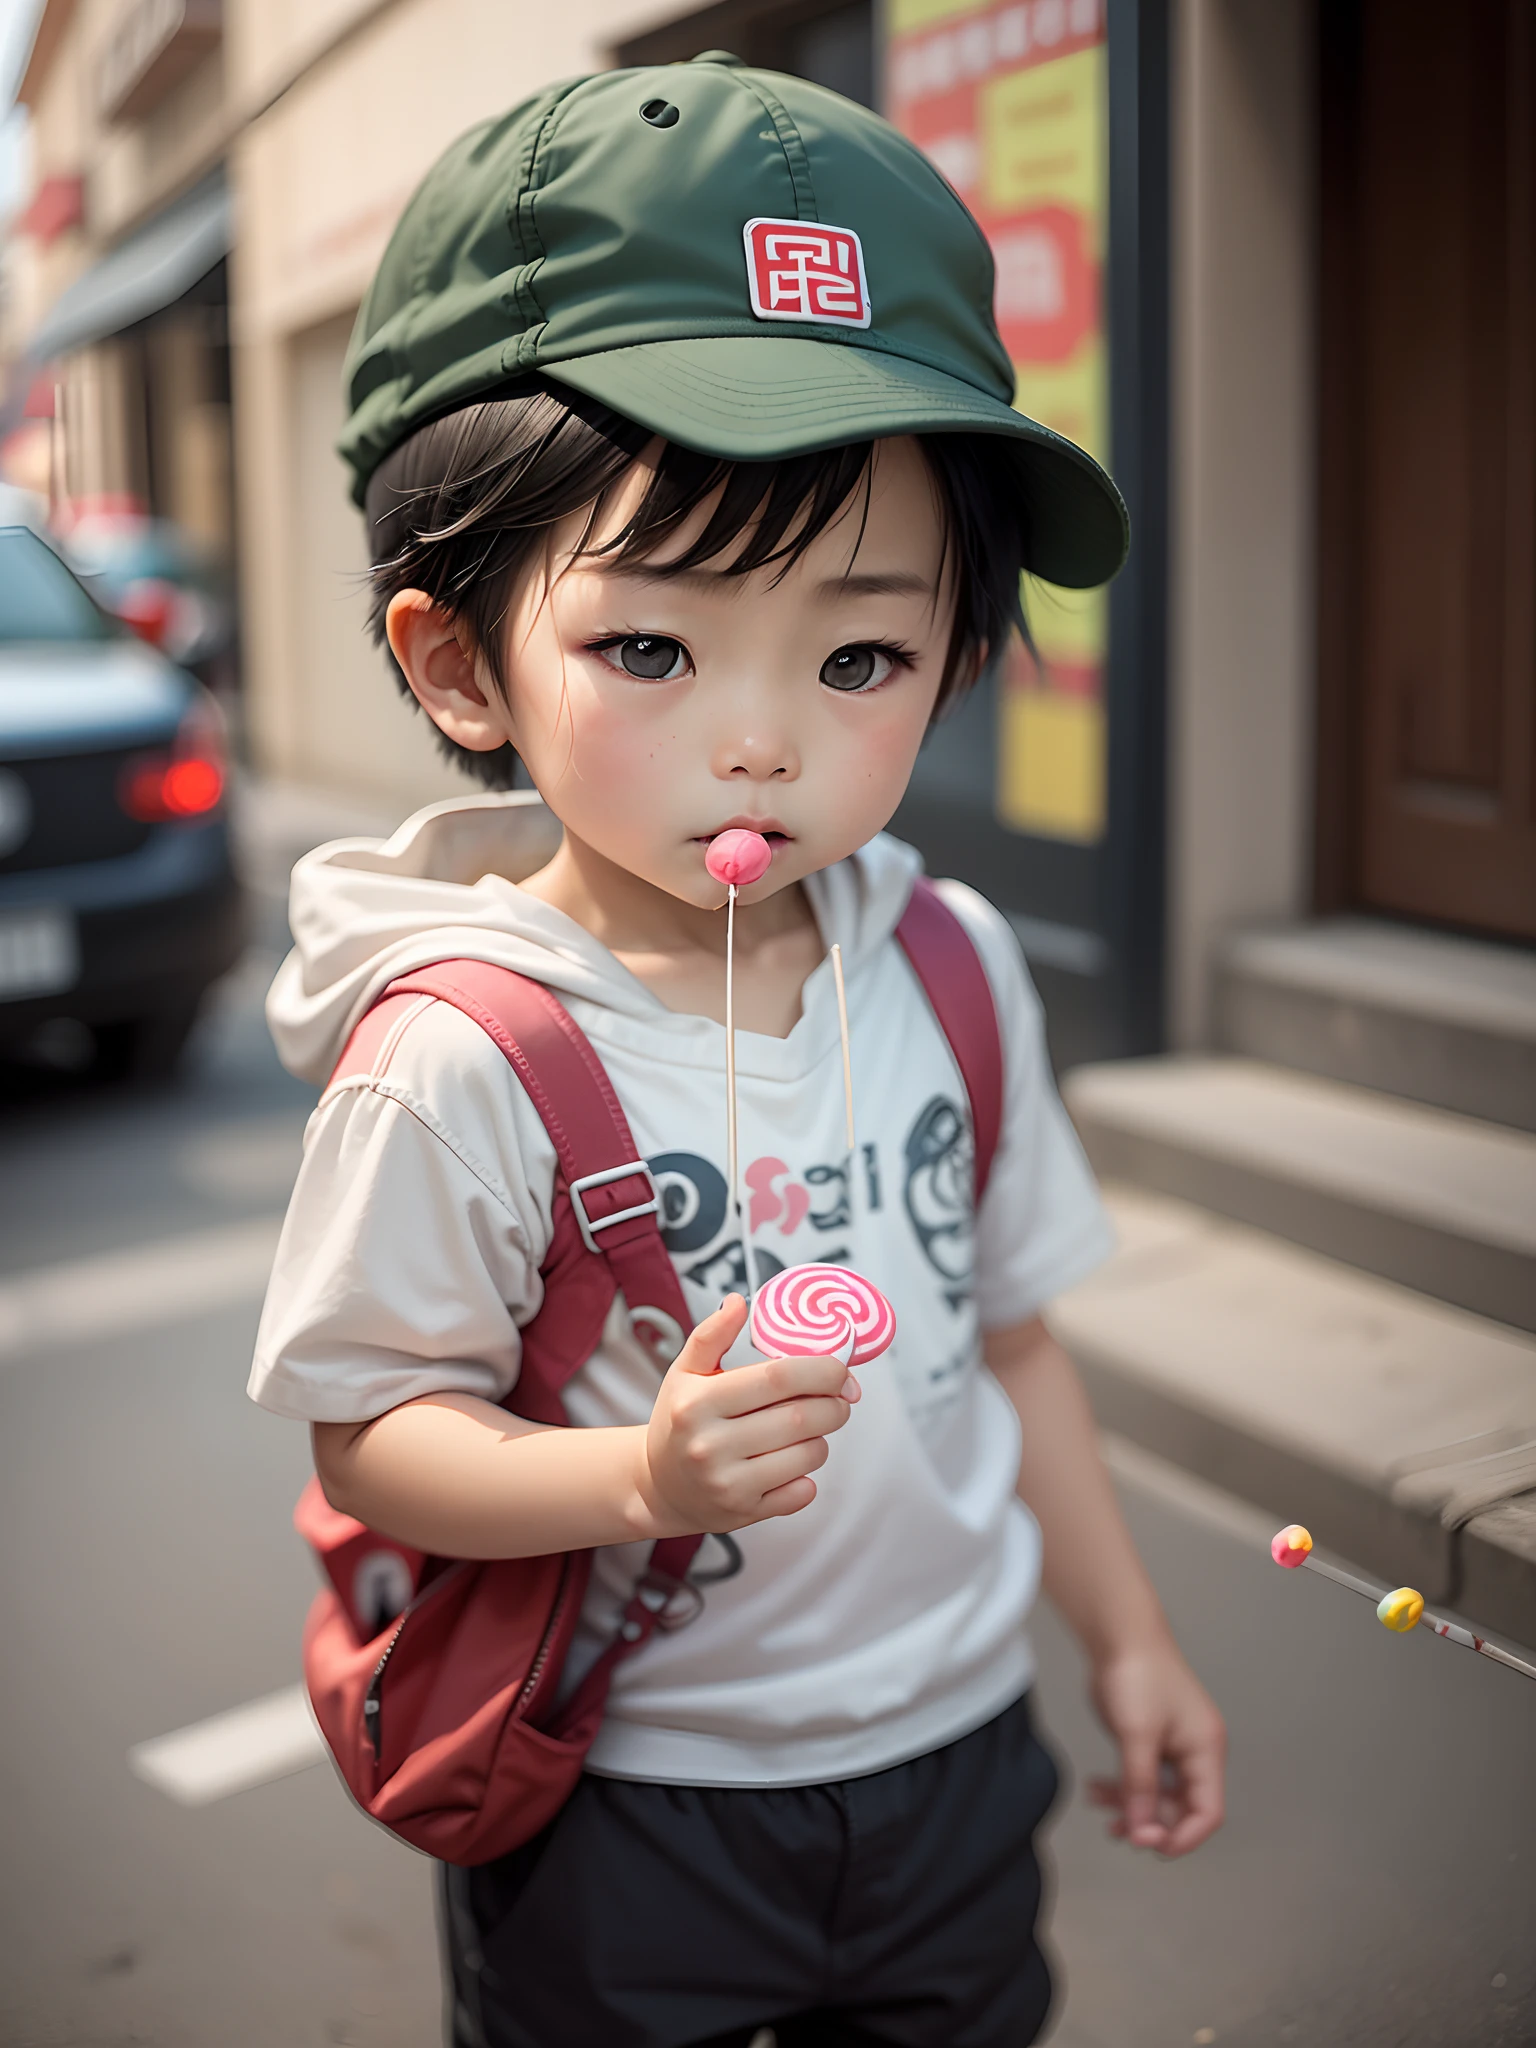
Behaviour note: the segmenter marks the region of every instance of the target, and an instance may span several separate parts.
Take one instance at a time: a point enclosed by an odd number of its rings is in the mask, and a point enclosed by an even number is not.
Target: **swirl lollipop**
[[[769,1357],[836,1357],[853,1367],[879,1357],[890,1345],[897,1329],[894,1309],[883,1293],[857,1272],[843,1266],[815,1263],[788,1268],[773,1276],[755,1293],[750,1328],[753,1343]]]

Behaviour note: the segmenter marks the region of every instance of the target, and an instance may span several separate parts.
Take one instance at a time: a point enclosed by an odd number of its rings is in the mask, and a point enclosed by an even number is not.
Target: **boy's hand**
[[[827,1436],[844,1425],[861,1390],[841,1361],[823,1358],[780,1358],[723,1372],[719,1362],[745,1325],[747,1310],[741,1295],[731,1294],[716,1313],[697,1326],[664,1379],[645,1433],[638,1487],[647,1512],[660,1535],[722,1532],[801,1510],[814,1499],[817,1488],[809,1475],[827,1461]]]
[[[1168,1857],[1184,1855],[1211,1836],[1223,1821],[1226,1732],[1222,1717],[1170,1638],[1163,1643],[1107,1658],[1095,1669],[1091,1696],[1102,1721],[1121,1749],[1121,1778],[1090,1780],[1090,1796],[1095,1804],[1115,1810],[1109,1833],[1136,1846],[1154,1849]]]

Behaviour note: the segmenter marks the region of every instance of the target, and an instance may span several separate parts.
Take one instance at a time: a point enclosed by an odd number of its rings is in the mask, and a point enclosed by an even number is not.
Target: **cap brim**
[[[1015,450],[1028,512],[1029,570],[1058,586],[1086,588],[1108,581],[1123,564],[1129,544],[1129,519],[1121,496],[1106,472],[1076,445],[971,385],[927,365],[866,347],[766,335],[706,337],[652,342],[561,361],[541,361],[541,371],[680,445],[733,460],[773,460],[843,443],[890,435],[965,431],[998,435]]]

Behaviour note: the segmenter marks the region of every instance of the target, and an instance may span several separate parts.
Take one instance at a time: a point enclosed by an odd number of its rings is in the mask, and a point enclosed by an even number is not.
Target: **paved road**
[[[307,1465],[303,1435],[243,1399],[267,1220],[280,1213],[311,1095],[278,1071],[258,1020],[269,950],[234,977],[174,1091],[109,1095],[0,1075],[0,1723],[0,2048],[302,2048],[305,2043],[427,2048],[438,2036],[428,1867],[357,1819],[323,1766],[194,1809],[177,1805],[129,1772],[129,1747],[291,1684],[311,1571],[286,1522]],[[1119,1460],[1125,1499],[1171,1612],[1232,1721],[1233,1817],[1223,1837],[1187,1864],[1166,1868],[1104,1842],[1097,1818],[1073,1801],[1057,1825],[1055,1938],[1067,1995],[1055,2038],[1062,2048],[1396,2044],[1427,2048],[1512,2048],[1536,2042],[1536,1688],[1427,1637],[1390,1638],[1348,1594],[1273,1570],[1261,1548],[1267,1524],[1131,1453]],[[1059,1747],[1083,1776],[1102,1766],[1104,1746],[1083,1706],[1075,1655],[1049,1617],[1041,1623],[1044,1710]]]

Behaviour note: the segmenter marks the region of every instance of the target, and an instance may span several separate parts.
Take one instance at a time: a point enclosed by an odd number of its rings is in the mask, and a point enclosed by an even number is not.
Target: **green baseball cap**
[[[979,225],[924,155],[880,117],[826,89],[712,52],[687,63],[602,73],[554,86],[461,137],[429,172],[400,219],[358,316],[345,369],[349,416],[340,444],[359,504],[379,460],[424,422],[536,373],[599,401],[668,440],[731,460],[770,460],[873,437],[946,431],[995,433],[1014,451],[1028,515],[1029,569],[1060,586],[1091,587],[1116,573],[1128,549],[1128,514],[1111,478],[1081,448],[1011,408],[1015,379],[992,316],[993,260]]]

